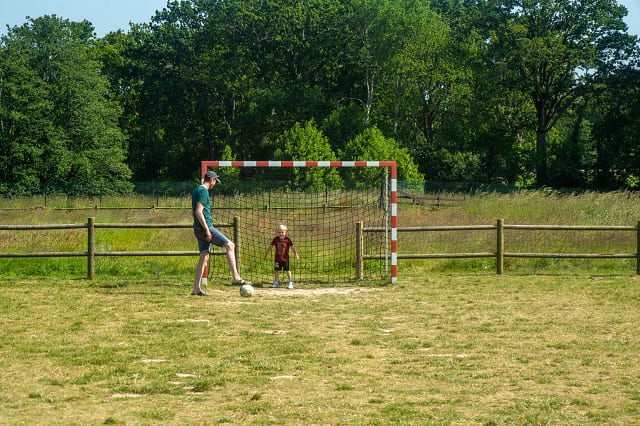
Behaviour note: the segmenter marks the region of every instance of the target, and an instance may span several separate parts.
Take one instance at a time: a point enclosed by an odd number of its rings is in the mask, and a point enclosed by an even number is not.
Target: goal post
[[[364,222],[364,231],[367,235],[382,234],[379,245],[384,247],[379,255],[364,256],[369,259],[380,258],[393,284],[397,281],[397,170],[395,161],[201,161],[201,180],[209,169],[215,169],[221,177],[221,184],[213,189],[220,193],[215,195],[212,207],[215,222],[217,214],[250,215],[245,218],[241,217],[239,222],[252,222],[251,230],[240,230],[239,268],[242,274],[253,280],[259,274],[258,281],[265,281],[265,269],[273,276],[273,263],[266,267],[262,257],[275,233],[275,226],[280,219],[290,227],[292,240],[303,261],[297,265],[292,261],[292,271],[294,280],[310,270],[321,271],[325,259],[338,261],[338,257],[351,257],[346,263],[352,265],[352,276],[356,277],[355,260],[356,221]],[[336,184],[336,179],[351,172],[365,172],[354,179],[359,190],[350,189],[347,196],[342,182]],[[335,234],[324,236],[327,245],[335,244],[330,253],[324,245],[320,248],[305,241],[312,233]],[[316,195],[308,195],[309,190],[300,190],[290,181],[297,178],[300,185],[300,175],[306,172],[317,173],[304,182]],[[360,216],[360,210],[372,210],[371,204],[376,204],[378,210],[383,211],[383,219],[377,218],[373,221]],[[369,195],[376,184],[375,178],[388,183],[380,185],[374,202],[364,199],[362,188],[368,187]],[[266,187],[267,181],[281,179],[283,183],[276,193]],[[335,192],[329,187],[320,190],[316,184],[321,181],[331,181],[341,192]],[[247,248],[248,234],[260,234],[255,247]],[[318,222],[314,217],[312,226],[307,218],[312,216],[327,216]],[[350,222],[351,229],[337,227],[339,223]],[[352,239],[351,243],[341,243],[342,239]],[[344,211],[343,216],[337,216],[336,211]],[[256,257],[260,257],[262,265],[258,265]],[[326,231],[327,226],[331,226],[330,232]],[[281,279],[287,276],[281,272]],[[247,196],[252,190],[254,195]]]

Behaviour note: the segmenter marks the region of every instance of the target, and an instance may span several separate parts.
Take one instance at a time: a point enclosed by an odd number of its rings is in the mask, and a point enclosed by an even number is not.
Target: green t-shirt
[[[209,227],[213,226],[213,223],[210,208],[210,198],[207,190],[204,186],[200,185],[193,191],[192,196],[192,209],[194,220],[194,227],[199,228],[203,228],[195,215],[198,201],[204,205],[203,213],[206,222]]]

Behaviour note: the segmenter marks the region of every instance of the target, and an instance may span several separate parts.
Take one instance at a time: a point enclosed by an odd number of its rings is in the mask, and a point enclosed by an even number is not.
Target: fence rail
[[[558,258],[575,259],[579,258],[586,259],[636,259],[636,274],[640,275],[640,220],[636,226],[611,226],[531,225],[505,224],[503,219],[496,219],[496,225],[431,226],[409,227],[398,227],[396,232],[430,232],[494,230],[496,234],[496,252],[448,253],[397,253],[397,259],[442,259],[465,258],[496,258],[496,274],[502,274],[504,267],[504,258]],[[614,231],[629,232],[636,231],[636,253],[539,253],[511,252],[505,251],[505,243],[504,230],[522,230],[526,231],[535,230],[562,231]],[[376,227],[364,227],[362,223],[358,223],[356,227],[356,279],[362,279],[364,260],[378,260],[386,258],[384,254],[363,254],[363,236],[365,232],[387,232],[386,228]]]
[[[496,258],[496,274],[503,274],[504,258],[526,258],[609,259],[636,259],[636,274],[640,275],[640,220],[636,226],[578,226],[556,225],[529,225],[505,224],[503,219],[497,219],[496,225],[431,226],[409,227],[398,227],[397,232],[412,232],[475,231],[496,231],[496,250],[491,252],[445,253],[397,253],[397,259],[445,259]],[[505,251],[504,230],[587,231],[615,231],[636,233],[636,253],[534,253]],[[0,225],[0,231],[45,230],[87,229],[87,251],[71,252],[28,252],[0,253],[0,258],[65,257],[87,257],[87,279],[92,280],[95,276],[95,257],[152,256],[198,256],[198,251],[95,251],[95,234],[97,229],[140,229],[157,228],[162,229],[191,228],[193,224],[131,223],[95,223],[95,219],[90,217],[86,223],[72,224],[16,225]],[[389,254],[364,254],[364,233],[389,232],[385,227],[364,227],[362,222],[357,222],[356,227],[356,272],[356,279],[363,279],[364,260],[383,260],[388,258]],[[234,241],[236,241],[236,257],[239,261],[240,248],[239,219],[235,216],[232,223],[215,223],[216,228],[233,228]],[[225,255],[225,251],[213,251],[211,255]]]
[[[0,231],[45,230],[87,229],[87,251],[75,252],[24,252],[0,253],[0,258],[23,258],[46,257],[87,257],[87,279],[91,280],[95,279],[95,257],[176,256],[199,256],[199,251],[96,251],[95,242],[95,235],[96,229],[142,229],[157,228],[161,229],[192,228],[194,224],[190,224],[130,223],[95,223],[95,218],[89,217],[87,223],[73,224],[16,225],[0,225]],[[215,228],[233,228],[234,240],[239,241],[239,230],[238,218],[234,217],[233,223],[214,223]],[[225,250],[212,251],[210,255],[227,255]],[[236,244],[236,258],[239,259],[239,244]]]

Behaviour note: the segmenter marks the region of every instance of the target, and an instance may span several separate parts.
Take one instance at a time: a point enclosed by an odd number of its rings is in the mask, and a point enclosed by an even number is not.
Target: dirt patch
[[[346,294],[365,293],[378,291],[381,289],[371,288],[343,287],[332,287],[330,288],[308,288],[310,289],[302,288],[291,289],[281,288],[259,288],[255,290],[254,296],[314,296],[332,294]]]

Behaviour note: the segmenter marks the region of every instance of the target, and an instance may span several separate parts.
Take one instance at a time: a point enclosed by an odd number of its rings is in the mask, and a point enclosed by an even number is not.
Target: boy
[[[288,227],[281,223],[277,228],[278,235],[273,239],[264,256],[265,261],[274,245],[276,248],[275,253],[274,272],[275,276],[274,281],[271,287],[274,288],[279,286],[279,271],[283,270],[286,271],[288,279],[288,288],[293,290],[294,286],[291,274],[289,262],[289,248],[293,251],[297,260],[301,260],[291,240],[287,235]]]

